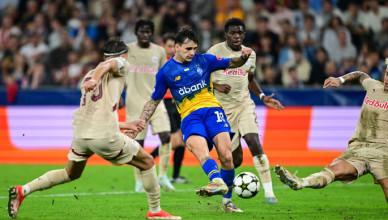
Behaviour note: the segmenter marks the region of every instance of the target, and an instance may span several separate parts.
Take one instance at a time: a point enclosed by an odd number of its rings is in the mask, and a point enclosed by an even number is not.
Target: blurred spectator
[[[43,13],[39,13],[37,14],[36,14],[33,20],[30,24],[26,31],[25,36],[28,37],[30,32],[34,32],[39,35],[44,39],[47,39],[49,32],[48,27],[47,29],[48,24],[46,23],[45,16]]]
[[[310,17],[314,16],[315,13],[313,9],[309,7],[308,2],[308,0],[298,0],[298,9],[294,11],[294,21],[296,28],[300,30],[304,29],[305,22],[306,18],[306,16],[310,16]],[[312,21],[315,22],[315,20]],[[312,25],[315,26],[315,24]],[[313,18],[314,20],[314,17]]]
[[[78,84],[79,80],[84,76],[82,74],[83,70],[83,66],[79,61],[79,56],[77,52],[73,51],[71,51],[68,55],[68,63],[69,63],[66,70],[67,70],[67,74],[70,86],[70,87],[75,88]]]
[[[212,15],[216,14],[214,13],[215,1],[213,0],[198,0],[194,1],[191,1],[190,13],[191,19],[198,28],[201,18],[211,15]]]
[[[342,59],[342,64],[339,71],[342,74],[340,75],[344,75],[346,74],[357,70],[356,65],[355,58],[353,57],[344,57],[343,61]]]
[[[318,18],[317,16],[318,22],[317,21],[318,28],[326,27],[329,26],[333,17],[337,17],[343,21],[343,15],[341,11],[338,8],[334,7],[334,6],[331,0],[323,0],[322,5],[322,12],[318,14]]]
[[[317,86],[321,87],[323,85],[325,78],[326,80],[325,69],[326,63],[328,59],[328,56],[326,51],[323,47],[319,47],[321,48],[316,49],[315,54],[316,59],[314,63],[312,65],[309,82],[308,84]]]
[[[260,57],[260,64],[265,64],[270,65],[272,66],[277,64],[277,52],[273,46],[272,38],[268,35],[265,35],[260,38],[260,46],[258,50],[257,51],[257,57]]]
[[[27,59],[27,62],[29,66],[33,66],[35,64],[39,62],[42,62],[49,50],[47,45],[45,44],[41,35],[40,35],[36,32],[31,32],[29,36],[29,40],[27,44],[23,45],[20,49],[21,54]]]
[[[234,17],[239,18],[243,20],[245,19],[243,10],[240,7],[239,0],[224,0],[226,1],[220,0],[216,0],[216,5],[219,6],[224,5],[221,7],[216,7],[216,13],[215,18],[216,26],[216,30],[223,33],[223,29],[225,21],[230,18]]]
[[[374,36],[374,40],[379,46],[379,48],[387,47],[388,45],[388,14],[383,18],[381,22],[381,31],[380,31]]]
[[[385,16],[386,17],[388,14],[388,8],[384,6],[380,6],[377,0],[370,0],[368,1],[369,5],[369,11],[365,17],[364,22],[363,24],[365,28],[369,29],[371,31],[375,34],[376,34],[381,31],[381,22]]]
[[[127,43],[135,41],[137,39],[135,34],[134,32],[136,20],[137,19],[132,10],[123,10],[121,14],[120,19],[118,22],[117,27],[118,25],[118,29],[122,34],[122,38],[125,43]]]
[[[299,46],[295,35],[291,34],[289,35],[287,35],[285,39],[286,39],[286,45],[284,45],[281,49],[279,53],[278,60],[278,65],[281,69],[286,62],[294,61],[294,54],[292,50],[293,47]]]
[[[344,17],[344,23],[346,27],[350,30],[351,36],[354,43],[358,50],[360,50],[362,43],[363,37],[364,39],[367,32],[365,29],[362,24],[364,19],[365,19],[365,13],[359,9],[359,6],[353,2],[348,3],[348,8],[346,12],[345,10]]]
[[[342,63],[342,61],[345,57],[352,58],[356,58],[357,52],[355,47],[352,43],[352,42],[347,40],[346,33],[346,29],[339,29],[337,32],[337,41],[333,43],[330,47],[325,47],[328,52],[330,60],[334,61],[338,64]]]
[[[325,68],[325,78],[332,77],[338,77],[342,75],[338,72],[338,71],[336,63],[332,61],[328,61],[327,63],[326,61]]]
[[[81,17],[81,22],[78,28],[70,28],[70,37],[73,47],[74,50],[80,50],[81,48],[82,43],[88,38],[92,39],[95,42],[97,42],[98,36],[98,30],[96,26],[88,20],[90,19],[86,17]]]
[[[275,69],[270,65],[263,65],[261,69],[263,70],[261,70],[263,74],[263,79],[260,84],[262,85],[273,86],[279,85],[281,84],[278,76],[276,73]]]
[[[284,66],[282,69],[282,82],[284,86],[289,87],[289,86],[294,87],[299,87],[299,89],[302,84],[306,84],[309,80],[310,79],[311,65],[307,59],[303,56],[302,50],[300,46],[295,46],[292,50],[292,51],[294,55],[294,60],[288,61]],[[295,72],[294,70],[289,71],[291,67],[295,68]]]
[[[282,33],[281,22],[284,22],[282,21],[287,20],[292,27],[294,27],[294,16],[292,11],[285,6],[283,1],[278,1],[278,3],[276,5],[276,9],[274,13],[270,14],[269,22],[269,26],[270,30],[279,35]]]
[[[164,16],[162,21],[161,32],[162,35],[166,33],[171,32],[176,33],[178,29],[179,23],[178,25],[177,18],[176,20],[177,14],[176,3],[172,2],[170,2],[169,5],[166,6],[166,13]]]
[[[276,51],[276,45],[278,41],[278,35],[273,32],[269,30],[268,23],[268,18],[264,17],[258,17],[256,20],[256,30],[257,31],[252,34],[247,33],[246,41],[250,43],[247,44],[251,44],[253,50],[257,51],[261,49],[261,40],[264,36],[268,36],[271,40],[271,51]]]
[[[382,72],[379,68],[379,53],[376,51],[370,51],[368,55],[367,60],[368,67],[370,71],[370,74],[369,72],[370,77],[377,80],[381,80],[382,78]]]
[[[284,19],[278,22],[280,22],[281,31],[282,30],[279,35],[279,43],[282,45],[286,45],[287,43],[287,36],[291,35],[295,35],[296,37],[296,28],[293,26],[292,26],[290,21],[286,19]]]
[[[54,19],[50,21],[51,31],[48,37],[48,45],[50,50],[52,50],[58,48],[62,43],[63,39],[61,35],[65,31],[62,25],[57,19]],[[68,36],[66,33],[66,41],[68,37]]]
[[[255,32],[256,30],[256,20],[260,17],[262,17],[267,18],[267,22],[269,18],[269,13],[267,9],[265,4],[265,0],[255,0],[254,3],[253,7],[249,8],[248,9],[245,14],[246,14],[245,25],[246,23],[246,30],[249,32]],[[246,1],[241,1],[241,3],[245,2]]]
[[[315,48],[320,46],[320,33],[319,29],[315,28],[314,16],[310,15],[306,15],[305,17],[304,15],[304,22],[303,29],[298,30],[297,36],[298,40],[303,47],[306,55],[309,60],[310,61],[314,61],[315,58],[314,53]]]
[[[20,36],[21,32],[19,28],[18,27],[13,25],[12,17],[8,15],[7,15],[5,16],[4,16],[1,22],[0,33],[0,48],[4,48],[8,46],[10,36],[12,35],[16,36]]]
[[[197,36],[200,43],[198,48],[198,52],[201,53],[205,53],[213,44],[214,46],[214,41],[212,41],[216,38],[217,34],[213,28],[212,27],[211,21],[207,18],[205,17],[203,18],[202,18],[200,23],[200,27],[198,30]]]
[[[38,14],[39,10],[38,0],[28,0],[26,3],[26,11],[22,14],[19,15],[19,21],[23,30],[25,30],[29,29],[34,21],[35,15]],[[20,3],[24,3],[24,1],[23,1]]]
[[[92,58],[96,49],[95,45],[91,38],[87,37],[86,37],[82,43],[80,50],[81,54],[80,57],[80,62],[85,65],[89,63],[94,62]]]
[[[65,68],[68,64],[68,55],[72,49],[68,39],[68,35],[66,31],[62,30],[60,34],[60,46],[50,52],[48,66],[49,66],[50,78],[53,85],[63,85],[67,85],[67,82],[63,84],[61,80],[65,77]]]
[[[160,13],[156,13],[154,6],[150,5],[146,5],[145,7],[144,5],[142,12],[142,17],[140,18],[147,20],[151,20],[155,25],[155,30],[154,32],[156,36],[159,36],[161,32],[162,15]],[[137,39],[135,35],[135,40]]]

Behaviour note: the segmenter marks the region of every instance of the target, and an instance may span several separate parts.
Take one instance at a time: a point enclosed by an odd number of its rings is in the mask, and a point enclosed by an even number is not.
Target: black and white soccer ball
[[[235,177],[233,182],[234,184],[234,192],[240,197],[246,199],[254,197],[259,191],[260,187],[260,183],[258,177],[254,174],[250,172],[242,172]]]

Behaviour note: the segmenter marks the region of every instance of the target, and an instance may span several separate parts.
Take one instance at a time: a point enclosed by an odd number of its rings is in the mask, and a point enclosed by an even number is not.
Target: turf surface
[[[293,191],[278,181],[272,172],[274,191],[279,201],[279,205],[269,205],[264,203],[264,191],[261,189],[258,195],[251,199],[242,199],[234,195],[234,203],[245,212],[241,213],[223,213],[221,207],[221,197],[200,198],[195,193],[195,188],[206,185],[209,181],[200,167],[182,167],[182,175],[192,182],[188,184],[175,184],[177,192],[162,192],[161,205],[164,210],[176,215],[180,215],[184,219],[300,219],[388,219],[388,208],[381,187],[373,183],[372,175],[366,175],[350,185],[336,182],[321,190],[307,189]],[[48,190],[34,193],[24,200],[19,212],[18,219],[144,219],[148,209],[148,205],[145,193],[134,193],[134,185],[133,168],[128,166],[115,167],[111,166],[87,166],[81,178],[73,182],[58,186]],[[8,187],[17,184],[21,185],[37,177],[50,170],[63,168],[63,166],[35,165],[0,165],[0,219],[9,219],[6,209],[8,200]],[[313,172],[319,171],[322,167],[286,167],[292,172],[298,171],[297,175],[303,177]],[[256,173],[253,167],[241,167],[236,170],[236,174],[245,171]]]

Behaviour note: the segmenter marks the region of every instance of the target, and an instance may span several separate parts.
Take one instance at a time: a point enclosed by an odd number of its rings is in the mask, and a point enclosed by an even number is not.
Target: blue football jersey
[[[213,91],[213,84],[211,78],[211,74],[213,71],[227,68],[229,64],[229,58],[220,58],[210,54],[195,54],[191,62],[183,63],[179,63],[172,58],[159,70],[156,76],[156,83],[154,88],[155,90],[151,96],[154,99],[162,99],[168,88],[170,90],[182,119],[197,109],[211,107],[222,107],[215,97]]]

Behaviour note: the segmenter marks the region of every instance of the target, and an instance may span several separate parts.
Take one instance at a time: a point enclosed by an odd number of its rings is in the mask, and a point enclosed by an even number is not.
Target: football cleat
[[[276,198],[274,197],[266,197],[265,200],[266,203],[269,204],[278,204],[278,202]]]
[[[176,190],[174,186],[172,185],[170,181],[167,177],[166,175],[162,175],[158,177],[158,181],[160,186],[162,186],[160,187],[165,189],[163,190],[170,191],[174,191]]]
[[[223,204],[222,209],[226,212],[243,212],[243,211],[235,206],[232,202],[233,201],[228,201],[227,203]]]
[[[186,178],[179,176],[176,178],[171,178],[170,181],[172,183],[183,184],[187,184],[191,182],[186,179]]]
[[[135,192],[140,193],[146,192],[145,191],[143,187],[142,182],[142,181],[136,181],[135,188]]]
[[[286,169],[279,165],[276,165],[275,168],[275,172],[278,179],[282,182],[287,185],[292,189],[295,190],[299,190],[303,188],[302,185],[302,180],[298,177],[295,176],[288,171]]]
[[[8,213],[11,218],[16,218],[18,213],[19,208],[24,198],[23,194],[22,193],[22,186],[13,186],[9,188],[9,196],[8,209]]]
[[[161,211],[157,213],[153,213],[150,211],[149,210],[146,216],[146,219],[181,219],[181,217],[179,216],[174,216],[162,210]]]
[[[228,187],[221,178],[215,178],[214,180],[207,185],[203,187],[196,189],[196,194],[203,197],[209,197],[215,195],[223,195],[227,194],[228,190],[229,190]]]

